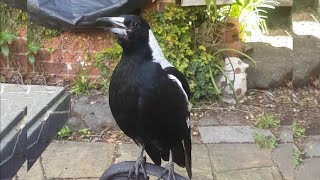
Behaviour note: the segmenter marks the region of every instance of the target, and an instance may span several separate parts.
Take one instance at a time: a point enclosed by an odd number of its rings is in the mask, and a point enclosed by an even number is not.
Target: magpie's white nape
[[[141,153],[136,162],[130,174],[137,172],[142,167],[145,162],[143,155],[145,150],[156,165],[161,165],[161,159],[169,162],[164,172],[169,174],[169,179],[175,179],[173,171],[173,162],[182,167],[186,167],[189,178],[192,178],[191,163],[191,155],[190,114],[189,104],[190,92],[188,83],[183,74],[176,69],[165,57],[147,22],[143,18],[133,15],[125,15],[118,17],[104,17],[96,20],[104,23],[105,29],[113,33],[116,37],[123,50],[122,56],[112,75],[110,82],[109,95],[109,100],[111,111],[117,123],[123,132],[131,138],[142,148]]]

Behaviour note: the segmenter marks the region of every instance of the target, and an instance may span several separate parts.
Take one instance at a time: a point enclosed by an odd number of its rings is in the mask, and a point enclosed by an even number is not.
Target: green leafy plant
[[[254,134],[255,141],[258,146],[258,147],[263,148],[275,149],[278,145],[278,143],[276,139],[277,138],[275,138],[271,136],[265,136],[264,134],[260,133],[255,133],[255,136]]]
[[[221,12],[221,14],[228,15],[235,18],[238,18],[241,25],[241,30],[240,28],[241,36],[244,40],[245,40],[252,36],[255,36],[263,34],[267,34],[268,32],[267,26],[265,20],[267,18],[266,14],[267,14],[266,8],[273,9],[280,4],[276,1],[272,0],[236,0],[231,6],[227,5],[223,6]]]
[[[153,32],[156,37],[165,56],[175,67],[185,75],[188,80],[192,95],[192,101],[198,101],[203,98],[211,97],[219,94],[219,92],[212,80],[220,72],[215,65],[222,66],[223,61],[219,54],[213,56],[205,46],[196,42],[195,28],[201,23],[201,18],[204,17],[206,12],[204,7],[182,7],[172,4],[167,7],[164,13],[160,13],[150,12],[145,15],[148,22],[150,22],[152,27]]]
[[[9,54],[9,46],[17,37],[11,33],[3,31],[1,31],[0,34],[0,43],[1,51],[5,58],[8,58]]]
[[[257,128],[266,129],[271,128],[275,128],[280,126],[280,120],[273,118],[273,116],[271,115],[265,115],[267,116],[260,117],[256,122],[256,126]]]
[[[58,133],[58,138],[62,138],[69,137],[72,133],[71,129],[67,126],[63,126]]]
[[[0,3],[0,17],[1,31],[14,32],[12,33],[17,34],[21,28],[26,28],[27,20],[27,13],[19,9],[17,9],[10,7],[6,4],[4,3]]]
[[[301,150],[295,148],[293,151],[293,157],[292,155],[293,159],[293,163],[295,167],[299,166],[303,160],[302,157],[303,154],[299,151]]]
[[[91,130],[87,128],[82,128],[84,129],[79,129],[78,132],[78,134],[85,135],[89,135],[93,134],[93,130],[92,132]]]
[[[96,88],[96,86],[94,82],[92,82],[89,76],[85,66],[86,66],[84,62],[81,64],[80,62],[80,72],[77,76],[74,83],[70,89],[70,93],[75,94],[77,96],[81,94],[89,93],[88,92],[88,90]]]
[[[106,92],[109,90],[109,80],[114,69],[116,63],[119,62],[122,53],[122,49],[121,46],[116,43],[114,43],[114,46],[107,48],[103,49],[103,51],[93,54],[93,66],[97,68],[99,70],[101,77],[100,76],[100,81],[99,83]]]
[[[298,126],[296,122],[297,121],[293,121],[293,125],[292,127],[293,133],[293,137],[299,139],[301,139],[305,137],[305,129],[301,127]]]
[[[34,64],[35,60],[35,54],[40,51],[41,47],[38,46],[34,44],[31,43],[27,45],[27,53],[28,59],[31,64]]]

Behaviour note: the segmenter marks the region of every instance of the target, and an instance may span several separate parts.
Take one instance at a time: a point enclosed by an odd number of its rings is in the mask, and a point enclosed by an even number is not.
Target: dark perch
[[[100,178],[100,180],[133,180],[136,178],[128,178],[128,174],[130,170],[131,170],[135,163],[135,161],[125,161],[113,165],[106,170]],[[147,175],[155,176],[159,178],[164,170],[164,168],[163,167],[149,163],[145,162],[145,167]],[[177,180],[186,180],[188,179],[184,177],[176,173],[175,172],[175,176]],[[141,180],[145,180],[144,176],[143,175],[141,171],[138,176],[138,179]],[[166,175],[162,178],[168,178],[166,173]]]

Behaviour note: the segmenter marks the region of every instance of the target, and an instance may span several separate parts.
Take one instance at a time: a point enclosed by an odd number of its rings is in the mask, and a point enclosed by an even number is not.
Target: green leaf
[[[40,47],[33,44],[28,44],[28,54],[36,54],[41,48]]]
[[[29,54],[28,57],[29,62],[32,64],[34,64],[35,60],[35,58],[34,54]]]
[[[7,45],[3,45],[2,47],[1,45],[1,50],[3,55],[6,57],[10,56],[9,55],[9,49]]]
[[[235,0],[237,5],[242,6],[242,4],[239,0]]]
[[[212,0],[205,0],[206,6],[207,4],[207,9],[210,9],[211,4]]]
[[[62,127],[58,133],[58,137],[60,138],[69,137],[67,136],[71,135],[72,131],[71,130],[68,126],[63,126],[65,127]]]
[[[201,50],[206,51],[206,47],[204,45],[200,45],[199,48]]]

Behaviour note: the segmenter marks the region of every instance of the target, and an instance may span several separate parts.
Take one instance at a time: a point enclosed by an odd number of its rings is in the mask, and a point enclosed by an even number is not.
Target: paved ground
[[[247,127],[241,128],[239,126],[231,127],[206,126],[200,128],[201,139],[206,140],[207,138],[207,143],[194,143],[192,152],[193,164],[193,179],[200,180],[281,180],[291,180],[295,179],[300,180],[320,180],[320,170],[319,172],[320,158],[315,157],[307,159],[295,170],[292,160],[292,152],[294,145],[292,142],[280,144],[275,150],[263,149],[258,148],[252,141],[251,136],[255,129]],[[22,168],[15,179],[99,179],[106,168],[115,163],[127,160],[135,160],[139,152],[139,148],[134,144],[117,144],[105,143],[83,142],[61,141],[54,141],[47,149],[28,173]],[[213,129],[223,129],[225,133],[221,133],[217,138],[212,138]],[[184,169],[176,167],[176,171],[186,177],[186,173]],[[239,133],[236,138],[229,135]],[[162,166],[166,165],[163,162]],[[268,134],[271,132],[264,132]]]

